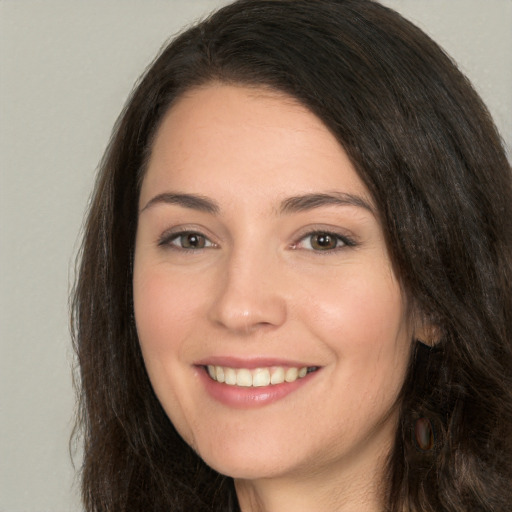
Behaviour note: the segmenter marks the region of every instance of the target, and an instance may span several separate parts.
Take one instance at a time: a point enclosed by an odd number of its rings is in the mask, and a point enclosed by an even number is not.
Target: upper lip
[[[194,363],[197,366],[208,366],[208,365],[225,367],[250,369],[274,367],[295,367],[299,368],[306,367],[317,367],[318,365],[308,362],[293,360],[267,357],[242,358],[231,356],[210,356],[199,360]]]

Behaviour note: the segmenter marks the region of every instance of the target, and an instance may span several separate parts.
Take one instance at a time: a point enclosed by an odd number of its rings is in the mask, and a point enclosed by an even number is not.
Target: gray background
[[[0,304],[0,512],[79,511],[80,507],[68,445],[73,420],[74,398],[71,380],[72,355],[68,328],[68,297],[80,227],[98,162],[105,148],[113,124],[135,80],[169,36],[226,1],[220,0],[79,1],[63,0],[0,0]],[[423,28],[453,56],[487,102],[512,155],[512,0],[385,0]],[[80,465],[80,454],[76,454],[76,465]]]

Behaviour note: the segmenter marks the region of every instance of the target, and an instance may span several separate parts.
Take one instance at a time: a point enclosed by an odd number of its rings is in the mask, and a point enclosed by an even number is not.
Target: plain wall
[[[68,326],[68,296],[78,240],[78,234],[98,163],[107,144],[111,128],[134,82],[164,42],[182,27],[222,4],[224,0],[87,0],[0,0],[0,301],[0,512],[79,511],[80,507],[68,446],[73,421],[74,403],[71,374],[73,361]],[[385,0],[385,4],[395,8],[423,28],[452,55],[480,92],[492,112],[512,155],[512,0]]]

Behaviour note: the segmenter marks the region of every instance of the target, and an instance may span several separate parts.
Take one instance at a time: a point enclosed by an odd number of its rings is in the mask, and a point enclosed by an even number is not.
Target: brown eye
[[[177,237],[179,243],[178,245],[185,249],[203,249],[206,245],[206,239],[204,236],[197,233],[185,233]]]
[[[346,236],[332,232],[322,231],[313,231],[302,237],[298,243],[293,245],[293,249],[302,249],[317,252],[326,252],[324,253],[334,252],[339,249],[347,247],[353,247],[357,245],[354,240]]]
[[[330,250],[334,249],[339,246],[339,237],[329,233],[316,233],[310,236],[310,245],[313,250],[323,251]]]
[[[162,247],[169,247],[176,250],[191,251],[218,247],[214,243],[201,233],[192,231],[183,231],[178,233],[164,234],[158,242],[158,245]]]

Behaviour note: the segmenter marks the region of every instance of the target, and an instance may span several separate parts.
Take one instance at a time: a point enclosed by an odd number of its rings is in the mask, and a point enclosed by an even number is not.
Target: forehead
[[[188,91],[172,107],[166,115],[156,135],[141,193],[141,202],[149,199],[149,195],[163,192],[165,188],[208,195],[216,195],[228,191],[254,196],[259,194],[261,198],[333,190],[370,196],[342,147],[320,119],[293,98],[267,89],[217,84],[210,85]]]

